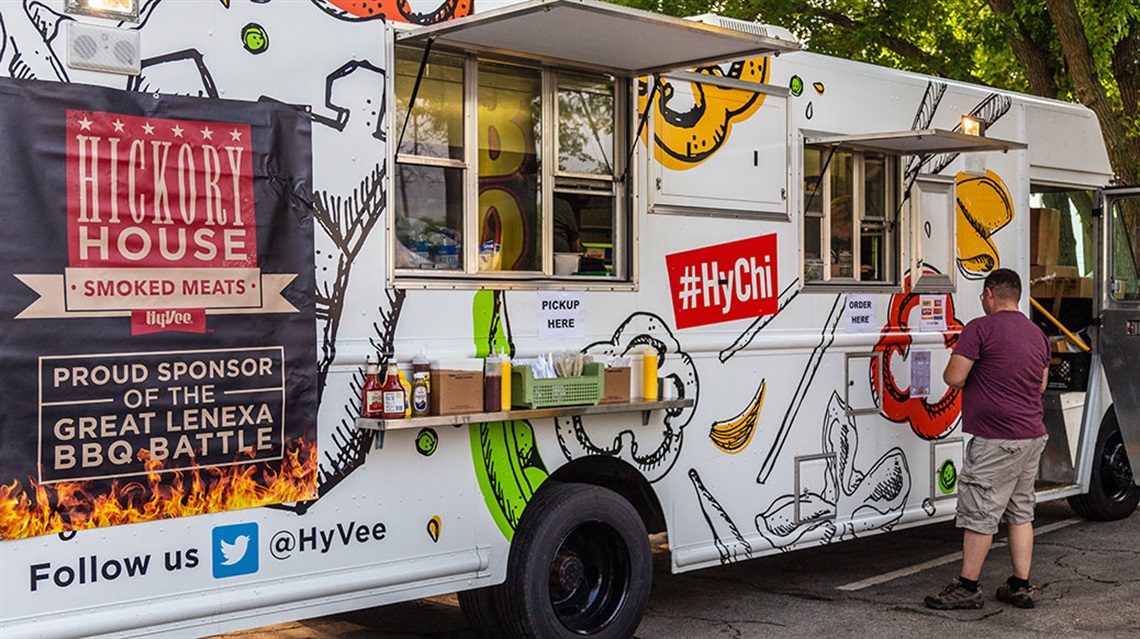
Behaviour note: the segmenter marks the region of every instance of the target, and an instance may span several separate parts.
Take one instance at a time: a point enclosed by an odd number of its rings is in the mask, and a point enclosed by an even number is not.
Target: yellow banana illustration
[[[730,454],[738,453],[748,445],[756,430],[766,391],[766,381],[762,380],[753,399],[743,412],[729,420],[714,422],[710,431],[710,438],[715,445],[724,452]]]
[[[1000,255],[991,238],[992,234],[1007,225],[1013,218],[1012,197],[1008,188],[997,173],[987,170],[984,176],[971,176],[961,172],[956,176],[957,214],[958,235],[957,242],[958,264],[967,279],[981,279],[1000,265]]]
[[[432,517],[429,521],[426,528],[429,536],[433,542],[438,542],[441,534],[441,520],[438,515]]]
[[[698,165],[719,150],[730,135],[733,122],[743,121],[752,116],[764,102],[765,94],[692,82],[693,105],[685,112],[671,108],[670,103],[675,96],[675,89],[669,81],[657,77],[659,96],[653,134],[656,161],[673,170],[685,170]],[[765,84],[770,76],[770,57],[760,57],[733,63],[726,75],[718,66],[700,68],[697,72],[714,77],[724,77]],[[643,111],[650,91],[648,85],[643,82],[639,85],[638,106]]]

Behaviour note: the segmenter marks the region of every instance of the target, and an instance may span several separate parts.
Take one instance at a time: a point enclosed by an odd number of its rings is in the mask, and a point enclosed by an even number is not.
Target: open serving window
[[[634,149],[632,85],[642,75],[795,49],[799,46],[779,39],[587,0],[536,0],[433,25],[396,31],[391,78],[395,105],[391,125],[392,179],[389,224],[391,284],[454,286],[463,279],[475,286],[536,287],[554,279],[587,286],[634,282],[636,272],[630,239],[635,236],[627,163]]]
[[[921,165],[936,155],[1024,149],[1023,143],[931,129],[848,136],[809,136],[804,139],[803,229],[801,250],[805,283],[851,287],[898,286],[906,270],[916,275],[911,288],[917,292],[949,292],[954,290],[956,268],[955,185],[954,178],[920,173]],[[902,238],[904,200],[907,204],[909,236]],[[915,168],[905,171],[904,156],[918,157]],[[904,258],[903,247],[908,246],[909,259]]]

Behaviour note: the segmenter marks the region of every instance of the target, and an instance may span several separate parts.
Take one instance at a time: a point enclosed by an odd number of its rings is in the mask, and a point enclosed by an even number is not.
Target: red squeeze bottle
[[[386,380],[382,388],[382,405],[380,417],[384,419],[404,419],[406,414],[406,395],[405,390],[399,379],[399,370],[395,360],[388,363]]]
[[[379,418],[381,413],[383,403],[381,383],[378,371],[378,363],[367,362],[366,376],[362,391],[361,417],[370,418]]]

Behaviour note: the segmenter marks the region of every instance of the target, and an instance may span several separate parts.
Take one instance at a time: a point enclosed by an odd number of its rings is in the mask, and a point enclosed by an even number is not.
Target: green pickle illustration
[[[955,464],[952,459],[948,459],[943,462],[938,471],[937,480],[939,490],[944,494],[948,495],[954,492],[957,484],[957,473]]]

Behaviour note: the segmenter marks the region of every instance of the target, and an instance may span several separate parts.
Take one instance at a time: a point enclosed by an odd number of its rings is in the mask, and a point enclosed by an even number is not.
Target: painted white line
[[[855,591],[911,575],[950,563],[960,561],[962,557],[962,552],[958,552],[873,577],[836,587],[838,591]],[[1083,521],[1081,518],[1076,517],[1035,528],[1034,533],[1035,537],[1061,529]],[[992,543],[991,549],[1003,547],[1009,544],[1005,541]]]

